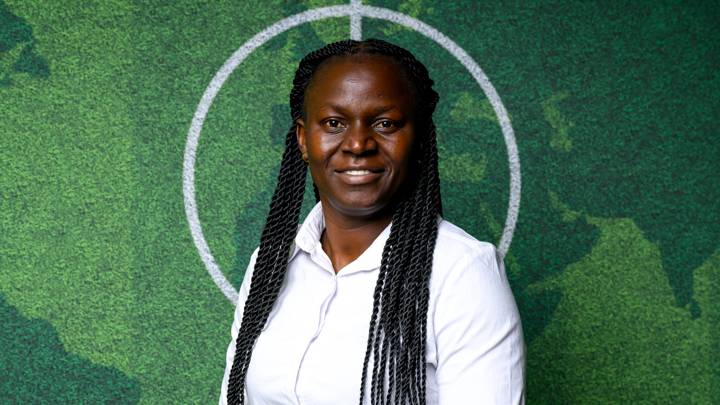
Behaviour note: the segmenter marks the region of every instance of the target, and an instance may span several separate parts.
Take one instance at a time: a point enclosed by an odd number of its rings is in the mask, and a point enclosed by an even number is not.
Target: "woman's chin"
[[[338,201],[330,202],[331,208],[339,214],[348,217],[370,220],[376,217],[385,217],[392,214],[389,213],[390,203],[373,200],[351,200],[349,201]]]

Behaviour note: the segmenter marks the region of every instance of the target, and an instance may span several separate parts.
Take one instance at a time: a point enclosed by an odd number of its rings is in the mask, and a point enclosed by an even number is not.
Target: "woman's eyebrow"
[[[325,104],[320,106],[318,110],[323,113],[324,113],[328,110],[338,113],[342,115],[351,115],[349,110],[341,106],[333,104]],[[388,105],[386,106],[381,106],[377,107],[370,111],[369,115],[376,116],[387,112],[393,110],[398,110],[398,107],[394,105]]]
[[[399,109],[395,106],[393,105],[389,105],[387,106],[383,106],[379,107],[374,110],[373,111],[373,115],[379,115],[385,113],[389,111]]]

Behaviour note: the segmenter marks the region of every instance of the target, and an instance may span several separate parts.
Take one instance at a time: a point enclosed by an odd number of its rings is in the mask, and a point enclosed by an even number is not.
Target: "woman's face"
[[[330,60],[318,68],[305,95],[305,117],[297,122],[297,138],[302,153],[307,155],[309,167],[315,184],[318,189],[324,209],[331,209],[344,216],[371,217],[396,201],[407,178],[412,175],[408,172],[416,138],[413,114],[415,110],[414,93],[399,65],[385,56],[363,55]]]

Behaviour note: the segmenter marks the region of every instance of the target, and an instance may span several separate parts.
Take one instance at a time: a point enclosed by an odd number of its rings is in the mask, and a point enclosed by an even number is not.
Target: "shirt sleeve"
[[[234,317],[231,329],[231,340],[226,353],[226,366],[223,379],[221,385],[221,392],[219,402],[220,405],[227,405],[227,397],[228,383],[236,349],[236,342],[243,315],[245,303],[247,299],[250,288],[252,274],[257,257],[258,249],[256,249],[251,256],[250,262],[244,276],[238,295],[238,301],[234,313]]]
[[[436,375],[438,404],[443,405],[470,403],[477,404],[524,404],[525,347],[519,313],[505,273],[503,261],[491,244],[484,244],[460,261],[448,272],[440,288],[434,308],[433,322],[437,357]]]

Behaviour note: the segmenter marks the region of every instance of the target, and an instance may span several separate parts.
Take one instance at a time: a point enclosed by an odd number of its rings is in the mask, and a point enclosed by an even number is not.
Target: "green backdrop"
[[[523,320],[527,347],[527,403],[720,403],[720,96],[720,5],[714,1],[517,2],[409,0],[368,3],[418,18],[453,39],[481,66],[506,107],[516,136],[523,179],[518,224],[505,262]],[[214,403],[218,397],[233,308],[208,273],[191,235],[183,200],[183,162],[189,127],[204,91],[222,64],[248,39],[284,17],[330,4],[321,0],[244,2],[142,1],[53,2],[0,0],[0,403]],[[236,288],[258,239],[270,198],[289,118],[287,95],[295,65],[305,53],[328,42],[349,37],[350,18],[333,18],[298,26],[272,39],[254,52],[226,80],[205,118],[194,167],[197,209],[207,245],[221,271]],[[437,113],[443,194],[447,218],[480,239],[498,243],[505,222],[510,189],[507,150],[491,103],[465,68],[441,46],[414,31],[386,21],[363,18],[362,36],[386,39],[411,49],[429,68],[441,97]]]

